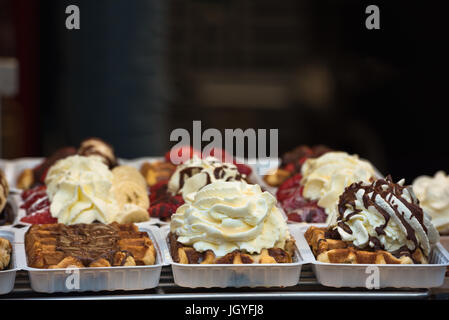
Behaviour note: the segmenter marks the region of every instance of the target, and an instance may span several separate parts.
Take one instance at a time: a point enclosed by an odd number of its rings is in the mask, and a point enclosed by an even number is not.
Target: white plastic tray
[[[440,242],[444,248],[448,251],[449,251],[449,236],[440,236]],[[445,277],[444,280],[444,282],[441,288],[449,288],[449,277]],[[448,266],[447,271],[449,271],[449,267]]]
[[[16,261],[16,254],[15,235],[14,231],[10,230],[5,226],[0,232],[0,237],[7,239],[11,242],[12,246],[11,260],[9,269],[0,271],[0,294],[6,294],[12,291],[15,282],[16,272],[18,268]]]
[[[71,269],[41,269],[28,267],[26,257],[25,248],[23,243],[25,234],[28,228],[24,228],[17,231],[18,239],[22,240],[17,246],[17,257],[20,268],[24,270],[28,271],[32,289],[37,292],[44,292],[48,293],[59,292],[91,291],[136,290],[142,290],[156,287],[158,285],[162,266],[167,264],[160,246],[161,238],[158,227],[150,225],[145,226],[141,225],[138,229],[148,233],[155,247],[157,256],[155,265],[144,266],[124,267],[91,268]]]
[[[304,248],[303,252],[307,259],[312,261],[312,267],[319,283],[325,286],[336,287],[363,287],[371,289],[374,288],[386,288],[390,287],[399,288],[429,288],[438,287],[443,284],[446,269],[449,264],[449,254],[440,243],[436,244],[432,251],[429,264],[396,265],[386,264],[381,265],[377,264],[345,264],[323,263],[316,260],[308,244],[304,237],[304,232],[308,229],[303,227],[298,227],[301,235],[296,238],[298,247]]]
[[[212,264],[211,265],[191,264],[190,265],[177,263],[173,261],[168,248],[167,237],[170,230],[168,225],[161,228],[161,233],[165,240],[163,243],[163,249],[165,252],[166,258],[171,264],[175,283],[179,286],[193,288],[204,287],[208,288],[213,287],[284,287],[297,285],[299,281],[302,265],[308,262],[303,257],[299,250],[296,251],[293,263],[273,264],[252,264],[248,265]]]
[[[20,192],[17,188],[17,179],[22,171],[27,168],[32,168],[42,162],[44,158],[19,158],[21,159],[7,160],[1,160],[0,167],[4,169],[7,179],[12,191],[16,190],[19,191],[19,193],[10,192],[11,202],[14,202],[14,207],[16,210],[16,221],[14,222],[26,225],[32,225],[24,222],[20,222],[20,219],[26,215],[25,209],[19,209],[23,202],[20,195]],[[152,162],[162,160],[162,157],[143,157],[145,158],[131,159],[133,160],[125,159],[118,159],[119,163],[123,165],[128,165],[140,169],[141,164],[147,161]],[[168,223],[157,218],[150,217],[149,221],[143,222],[146,224],[157,224],[164,225]],[[140,226],[140,223],[136,224]]]

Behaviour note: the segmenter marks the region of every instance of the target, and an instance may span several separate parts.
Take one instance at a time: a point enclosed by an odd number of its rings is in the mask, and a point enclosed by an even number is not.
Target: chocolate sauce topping
[[[397,204],[392,204],[391,201],[393,197],[397,198],[410,212],[413,217],[420,223],[425,232],[427,232],[424,222],[424,213],[417,200],[410,193],[411,202],[404,198],[404,193],[410,192],[406,187],[393,182],[391,176],[387,176],[386,179],[380,179],[368,185],[361,182],[351,184],[340,197],[338,207],[338,214],[337,225],[347,233],[352,234],[348,225],[344,223],[349,220],[352,216],[362,211],[356,208],[356,194],[361,189],[365,190],[362,198],[364,208],[374,207],[385,219],[385,223],[375,228],[376,233],[380,236],[385,234],[385,229],[391,217],[389,213],[376,203],[376,198],[380,197],[386,201],[389,205],[406,230],[406,235],[407,239],[413,242],[417,249],[419,245],[414,229],[399,210]],[[370,236],[369,240],[374,250],[379,249],[385,250],[378,239]],[[405,246],[391,254],[401,256],[406,250],[410,256],[410,250]],[[348,214],[344,215],[348,209],[353,211]]]

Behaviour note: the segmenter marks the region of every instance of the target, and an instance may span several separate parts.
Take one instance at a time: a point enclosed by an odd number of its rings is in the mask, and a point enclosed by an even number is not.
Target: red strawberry
[[[206,155],[205,152],[203,152],[202,157],[211,156],[216,158],[222,162],[234,162],[234,159],[230,154],[226,152],[226,150],[219,148],[212,148]]]
[[[303,156],[305,157],[300,158],[298,162],[301,167],[304,163],[309,157],[307,156]]]
[[[170,162],[177,165],[182,163],[190,159],[195,155],[199,157],[201,157],[201,153],[193,148],[192,146],[186,146],[188,145],[184,146],[173,148],[165,154],[165,158],[167,162]]]
[[[284,168],[284,170],[289,171],[287,172],[294,173],[296,170],[296,168],[294,163],[291,163],[287,164]]]
[[[45,210],[38,211],[31,215],[23,217],[20,221],[22,222],[34,224],[48,224],[57,223],[57,219],[52,217],[50,212],[49,209],[43,209]]]
[[[287,198],[291,197],[300,187],[300,182],[302,178],[302,174],[296,174],[290,178],[285,181],[278,189],[277,193],[276,194],[278,201],[282,201],[281,202]]]
[[[165,200],[167,201],[159,201],[159,202],[152,205],[151,206],[148,211],[149,211],[149,215],[152,217],[157,217],[163,220],[166,220],[170,218],[172,214],[174,214],[179,206],[183,204],[184,202],[181,196],[176,196],[172,197],[167,197]]]
[[[32,206],[35,202],[42,198],[48,197],[45,191],[39,191],[31,194],[30,195],[20,207],[21,208],[26,210]]]
[[[32,204],[27,210],[26,208],[26,214],[29,215],[35,212],[39,211],[43,209],[46,209],[50,207],[50,202],[48,198],[49,197],[45,197],[41,198]]]
[[[251,167],[247,166],[249,165],[235,163],[236,166],[240,174],[245,174],[248,178],[251,175],[252,171]]]
[[[44,190],[46,190],[46,186],[44,185],[40,185],[33,188],[26,190],[23,191],[21,195],[22,200],[26,201],[28,197],[34,193]]]
[[[158,199],[166,195],[167,193],[168,180],[163,180],[156,183],[156,184],[150,187],[150,202],[151,204]]]
[[[307,204],[288,213],[287,214],[289,220],[298,222],[317,223],[323,223],[327,220],[327,215],[323,208],[319,207],[316,202],[308,202]]]
[[[45,183],[45,179],[47,175],[49,168],[49,167],[45,169],[40,178],[40,182],[43,183]]]

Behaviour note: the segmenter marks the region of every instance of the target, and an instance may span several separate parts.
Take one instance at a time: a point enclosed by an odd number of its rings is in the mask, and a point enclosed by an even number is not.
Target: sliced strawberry
[[[179,147],[173,148],[165,154],[165,158],[167,162],[170,162],[174,164],[179,164],[184,162],[192,158],[195,154],[197,157],[201,157],[201,152],[200,152],[196,150],[191,146],[183,146]],[[179,158],[176,160],[180,160],[180,163],[176,163],[171,159],[174,158],[172,159]]]
[[[281,202],[287,198],[291,197],[294,193],[298,191],[300,187],[300,182],[302,178],[302,174],[297,174],[288,179],[283,183],[281,185],[278,189],[277,193],[276,194],[278,201],[282,201]]]
[[[50,207],[50,202],[48,198],[49,197],[42,197],[36,201],[27,209],[26,210],[26,214],[28,215],[33,214],[33,213]]]
[[[240,174],[245,174],[248,178],[251,175],[252,171],[251,167],[248,166],[248,165],[236,163],[235,164]]]
[[[27,199],[20,207],[21,208],[27,210],[37,201],[42,198],[48,197],[45,191],[39,191],[30,195]]]
[[[296,167],[294,163],[291,163],[287,164],[284,168],[284,170],[289,171],[287,172],[294,173],[296,171]]]
[[[167,194],[168,180],[163,180],[156,183],[156,184],[150,187],[150,202],[151,204],[159,198],[160,198],[166,195]]]
[[[166,201],[161,201],[162,199],[160,200],[156,203],[150,206],[149,210],[149,215],[152,217],[157,217],[163,220],[166,220],[170,218],[172,214],[174,214],[179,206],[181,206],[184,202],[181,196],[177,196],[171,197],[169,196],[164,199]]]
[[[57,218],[52,217],[49,209],[45,209],[36,212],[28,216],[23,217],[20,221],[22,222],[34,224],[48,224],[57,223]]]
[[[234,160],[234,159],[226,150],[219,148],[213,148],[208,152],[207,156],[203,151],[202,157],[211,156],[216,158],[222,162],[233,162]]]
[[[44,185],[40,185],[33,188],[26,190],[23,191],[21,195],[22,199],[22,200],[26,201],[31,195],[37,192],[44,190],[46,190],[46,186]]]
[[[301,167],[304,163],[309,157],[310,156],[305,156],[301,158],[300,158],[298,162]]]
[[[45,183],[45,179],[47,175],[49,168],[50,167],[46,168],[40,178],[40,182],[43,183]]]
[[[287,213],[288,219],[291,221],[299,222],[316,223],[323,223],[327,220],[327,215],[323,208],[319,207],[315,202],[308,202],[307,204],[298,208]]]

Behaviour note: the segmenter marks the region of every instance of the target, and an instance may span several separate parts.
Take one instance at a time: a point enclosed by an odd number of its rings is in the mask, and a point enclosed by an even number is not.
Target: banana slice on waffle
[[[121,212],[116,216],[114,220],[120,223],[140,222],[149,220],[148,209],[150,204],[145,180],[138,170],[132,167],[126,166],[120,166],[112,169],[113,177],[113,185],[112,190]]]
[[[114,176],[114,183],[117,182],[117,183],[125,181],[131,181],[137,184],[143,188],[146,188],[146,182],[144,178],[140,172],[136,169],[134,167],[128,166],[122,165],[124,166],[119,166],[113,169],[112,172]]]
[[[149,198],[146,189],[140,185],[132,181],[121,181],[113,184],[113,191],[118,204],[121,208],[128,204],[133,204],[145,209],[148,209],[149,205]]]
[[[6,205],[9,192],[9,186],[4,173],[0,168],[0,212],[4,209],[5,205]]]

